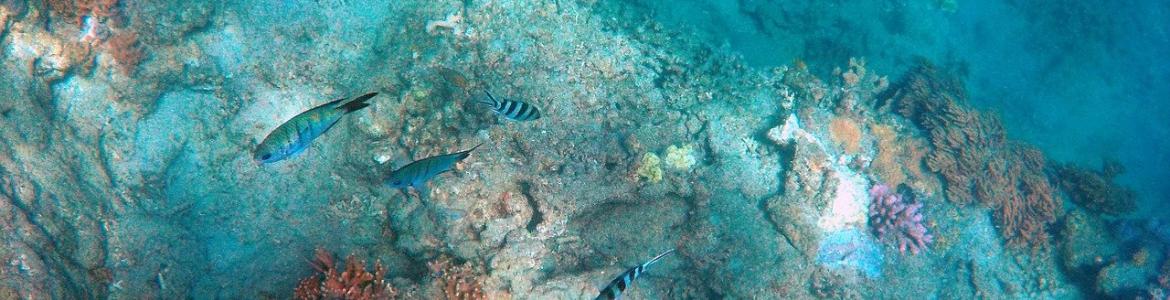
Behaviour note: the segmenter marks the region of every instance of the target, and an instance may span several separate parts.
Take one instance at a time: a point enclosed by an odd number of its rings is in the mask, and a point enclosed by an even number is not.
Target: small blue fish
[[[648,261],[642,264],[629,269],[621,275],[613,280],[601,290],[595,300],[608,299],[612,300],[621,298],[621,294],[629,287],[633,280],[637,279],[650,265],[656,262],[665,256],[675,251],[673,248],[660,254]]]
[[[457,163],[467,158],[473,150],[477,149],[481,144],[468,150],[456,153],[433,156],[412,162],[398,169],[391,172],[386,181],[386,185],[392,188],[401,189],[405,193],[408,188],[413,188],[419,192],[420,196],[425,198],[428,194],[426,182],[438,175],[451,170]]]
[[[530,121],[539,119],[541,116],[539,109],[533,105],[522,101],[505,99],[503,101],[499,101],[487,91],[485,90],[488,100],[481,100],[480,103],[491,107],[494,112],[508,119],[516,121]]]
[[[369,93],[358,97],[351,101],[343,103],[344,98],[332,101],[313,108],[297,115],[287,121],[268,134],[265,138],[257,147],[254,152],[254,159],[261,163],[270,163],[282,160],[299,153],[308,148],[312,141],[326,132],[333,126],[345,115],[369,106],[367,100],[377,95],[377,93]]]

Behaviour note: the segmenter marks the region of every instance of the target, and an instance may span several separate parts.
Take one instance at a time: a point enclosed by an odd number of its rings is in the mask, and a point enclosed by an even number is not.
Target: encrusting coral
[[[693,147],[689,144],[677,146],[672,145],[668,147],[665,157],[665,159],[668,165],[677,170],[688,170],[697,163],[693,153]]]
[[[928,148],[924,140],[914,135],[908,134],[899,134],[891,125],[871,124],[871,132],[876,142],[877,153],[874,157],[871,166],[880,181],[892,186],[898,186],[904,183],[914,190],[927,194],[934,194],[939,187],[933,176],[928,176],[922,165]]]
[[[396,290],[384,281],[385,270],[380,262],[375,263],[373,274],[366,270],[364,262],[351,255],[345,259],[345,270],[339,270],[331,254],[323,249],[316,249],[315,260],[310,264],[320,273],[302,280],[295,289],[295,299],[304,300],[331,299],[361,300],[380,299],[390,299],[396,296]]]
[[[661,167],[662,160],[655,154],[650,152],[645,153],[640,161],[637,165],[635,172],[637,178],[646,180],[650,183],[656,183],[662,180],[663,176],[663,171]]]
[[[932,242],[933,236],[928,233],[923,221],[923,217],[920,211],[922,207],[922,202],[906,202],[903,196],[892,190],[888,185],[879,184],[872,187],[869,191],[872,201],[869,207],[869,224],[879,239],[889,242],[895,242],[900,252],[904,253],[908,251],[915,255],[925,250],[928,244]]]
[[[1068,195],[1072,201],[1092,211],[1110,214],[1121,214],[1133,211],[1136,207],[1135,195],[1133,191],[1117,184],[1113,180],[1117,175],[1124,171],[1123,167],[1115,161],[1106,161],[1101,171],[1092,170],[1071,164],[1062,164],[1054,167],[1058,182]]]
[[[1030,245],[1035,249],[1046,245],[1049,239],[1048,228],[1061,210],[1059,201],[1053,195],[1053,190],[1045,173],[1046,163],[1043,154],[1030,146],[1007,140],[1002,124],[993,116],[981,114],[962,105],[966,95],[956,79],[940,74],[930,64],[923,63],[910,72],[904,80],[887,94],[888,104],[896,108],[899,114],[909,119],[927,132],[933,148],[926,156],[926,164],[931,171],[941,175],[945,183],[946,196],[951,202],[962,205],[977,201],[994,209],[996,225],[1007,245],[1019,248]]]
[[[837,117],[832,119],[829,125],[829,128],[831,136],[838,144],[842,146],[846,153],[855,154],[859,152],[861,148],[861,139],[862,133],[856,122],[846,117]]]

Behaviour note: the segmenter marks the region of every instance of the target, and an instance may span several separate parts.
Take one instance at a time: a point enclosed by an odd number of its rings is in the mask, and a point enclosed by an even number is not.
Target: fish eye
[[[267,160],[271,158],[273,156],[270,154],[263,154],[265,155],[261,156],[261,160]]]

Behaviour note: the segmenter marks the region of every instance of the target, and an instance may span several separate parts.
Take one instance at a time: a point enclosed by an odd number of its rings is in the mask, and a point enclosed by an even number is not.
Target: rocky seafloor
[[[354,287],[396,298],[589,299],[620,272],[670,248],[678,251],[654,265],[625,295],[634,299],[777,298],[881,299],[1161,297],[1170,284],[1166,246],[1170,223],[1115,218],[1134,209],[1132,192],[1111,180],[1122,171],[1116,164],[1085,166],[1053,161],[1003,128],[996,116],[970,108],[962,82],[948,70],[918,61],[903,75],[868,69],[862,57],[842,61],[830,75],[814,75],[803,61],[767,70],[746,66],[738,56],[650,20],[636,24],[608,16],[613,3],[590,1],[195,1],[0,1],[0,231],[0,298],[311,298]],[[302,154],[275,164],[257,165],[251,152],[267,133],[295,114],[329,100],[379,91],[371,107],[346,117]],[[416,159],[482,144],[457,170],[433,179],[425,199],[383,186],[387,171]],[[504,120],[477,103],[485,91],[538,104],[544,117],[527,123]]]

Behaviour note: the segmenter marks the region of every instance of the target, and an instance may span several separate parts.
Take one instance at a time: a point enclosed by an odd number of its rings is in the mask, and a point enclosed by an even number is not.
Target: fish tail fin
[[[655,263],[669,254],[673,253],[676,250],[672,248],[656,256],[642,265],[643,269]]]
[[[458,153],[457,158],[456,156],[457,161],[460,161],[469,157],[470,153],[480,147],[484,143],[481,143],[477,145],[476,146],[464,151]]]
[[[353,112],[369,106],[370,104],[365,102],[379,93],[373,92],[358,97],[353,100],[342,105],[337,108],[342,109],[347,113]]]
[[[494,97],[490,92],[485,89],[485,94],[487,95],[487,99],[482,99],[478,101],[481,104],[487,105],[493,107],[497,106],[499,102]]]

